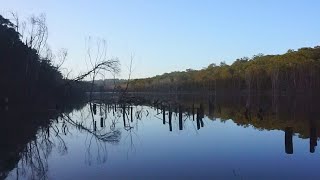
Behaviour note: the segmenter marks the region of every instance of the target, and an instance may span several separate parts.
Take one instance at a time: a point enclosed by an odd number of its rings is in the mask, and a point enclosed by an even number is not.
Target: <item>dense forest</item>
[[[14,24],[0,15],[0,80],[1,84],[0,93],[1,99],[6,98],[10,100],[10,104],[33,102],[32,104],[42,104],[52,102],[58,102],[71,95],[71,94],[76,95],[77,93],[81,93],[78,82],[66,87],[66,84],[72,83],[65,79],[64,78],[57,66],[53,65],[52,60],[50,56],[41,56],[40,52],[46,37],[42,30],[45,30],[40,28],[30,37],[29,41],[23,42],[21,36],[22,36],[17,30],[17,25]],[[44,26],[36,19],[34,19],[34,26],[39,25]]]
[[[27,23],[19,21],[19,17],[13,14],[13,20],[7,19],[0,15],[0,81],[1,85],[0,92],[0,107],[5,103],[12,105],[27,105],[28,108],[31,105],[39,105],[43,107],[54,107],[58,104],[66,104],[69,100],[78,101],[83,98],[85,93],[98,88],[93,83],[97,74],[103,74],[104,71],[111,72],[119,71],[119,64],[118,60],[107,60],[99,54],[89,54],[90,57],[99,56],[99,59],[94,61],[90,59],[90,63],[93,67],[88,67],[89,71],[78,74],[78,76],[71,78],[67,75],[63,75],[61,67],[67,55],[67,50],[60,51],[60,54],[54,54],[46,42],[48,37],[48,30],[44,15],[36,16],[32,16]],[[28,30],[20,30],[25,28],[29,26]],[[93,49],[96,47],[88,47],[88,49]]]
[[[235,92],[258,93],[269,92],[274,94],[287,93],[304,93],[308,91],[315,91],[320,88],[320,45],[313,48],[301,48],[297,50],[288,50],[287,53],[280,55],[266,55],[260,54],[256,55],[251,58],[246,57],[238,59],[237,58],[231,66],[221,61],[220,65],[212,64],[205,68],[200,70],[187,69],[186,71],[167,73],[149,78],[131,80],[129,88],[130,91],[142,91],[165,92],[219,92]]]

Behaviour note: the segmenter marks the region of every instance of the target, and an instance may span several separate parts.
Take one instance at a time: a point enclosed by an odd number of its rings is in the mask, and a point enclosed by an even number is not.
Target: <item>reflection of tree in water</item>
[[[20,153],[21,158],[16,168],[16,174],[17,180],[21,176],[30,179],[48,179],[48,158],[54,147],[57,147],[61,154],[65,154],[67,151],[67,146],[60,135],[59,130],[51,124],[46,127],[43,127],[39,129],[37,134],[35,138],[30,141]],[[52,133],[55,133],[53,137]]]
[[[142,106],[133,106],[129,104],[104,104],[99,102],[97,103],[89,104],[87,109],[84,108],[80,113],[80,117],[76,118],[72,118],[68,115],[64,115],[63,119],[67,122],[76,127],[82,132],[86,132],[85,145],[86,146],[85,161],[87,164],[91,165],[94,159],[93,155],[94,155],[98,163],[106,163],[108,156],[108,151],[107,144],[115,145],[119,144],[121,137],[122,133],[125,133],[122,142],[129,145],[127,152],[127,158],[130,152],[135,153],[136,149],[135,140],[136,139],[140,140],[137,134],[139,122],[141,122],[141,120],[149,115],[149,111]],[[96,125],[100,121],[100,127]],[[72,119],[78,119],[76,121]]]
[[[16,171],[18,177],[20,172],[22,175],[26,175],[26,172],[30,172],[29,178],[32,179],[47,179],[48,165],[47,159],[52,150],[53,145],[50,140],[47,139],[47,134],[46,136],[42,130],[41,130],[38,137],[28,143],[24,150],[21,154],[21,162],[16,169]]]
[[[124,123],[124,129],[126,130],[125,132],[127,133],[124,139],[123,138],[123,143],[130,145],[127,151],[127,158],[129,157],[129,153],[135,153],[136,151],[135,139],[136,137],[139,141],[141,144],[141,142],[137,133],[139,126],[139,121],[140,123],[143,117],[145,118],[149,116],[149,113],[147,109],[146,109],[142,106],[137,106],[133,107],[132,105],[127,105],[127,107],[124,105],[122,109],[122,116]],[[134,110],[135,108],[135,112],[134,114]]]
[[[81,114],[80,118],[74,118],[67,114],[63,114],[62,119],[67,123],[72,126],[76,127],[81,133],[86,133],[85,145],[86,147],[85,162],[91,165],[93,159],[92,155],[96,155],[96,159],[98,163],[102,163],[106,162],[108,153],[107,148],[107,144],[118,144],[120,140],[121,136],[121,131],[115,128],[115,124],[119,121],[119,115],[113,116],[108,116],[111,124],[108,128],[105,124],[107,117],[107,112],[106,108],[103,104],[99,104],[100,108],[100,128],[97,128],[96,121],[97,123],[96,116],[96,109],[97,104],[89,104],[89,110],[84,109],[79,113]],[[92,150],[96,150],[96,152],[92,153]],[[93,105],[95,108],[92,108]]]
[[[36,137],[31,140],[20,153],[21,159],[16,169],[16,176],[24,176],[33,179],[48,179],[48,158],[53,149],[58,149],[61,156],[68,152],[67,143],[63,140],[67,136],[71,136],[74,132],[85,135],[84,143],[85,147],[85,162],[89,165],[95,162],[100,163],[105,163],[108,159],[108,145],[114,145],[119,144],[121,139],[123,144],[127,147],[127,157],[132,153],[136,153],[136,143],[140,141],[137,131],[138,131],[143,119],[152,118],[156,118],[162,121],[164,125],[168,126],[169,131],[177,130],[178,133],[181,130],[187,131],[190,124],[196,133],[205,126],[203,119],[205,116],[209,117],[211,112],[216,117],[220,116],[222,122],[226,119],[231,119],[240,125],[253,124],[257,129],[261,123],[263,127],[268,129],[277,128],[274,123],[269,127],[268,123],[278,121],[278,123],[283,122],[283,126],[289,126],[292,121],[282,121],[283,116],[279,119],[269,120],[267,108],[272,109],[272,106],[261,106],[259,103],[255,104],[251,102],[249,106],[242,106],[235,103],[232,106],[223,101],[226,104],[208,101],[197,103],[193,102],[181,104],[166,104],[163,102],[152,105],[148,104],[148,106],[132,104],[106,104],[99,102],[94,102],[79,110],[69,113],[63,113],[48,125],[39,129]],[[314,153],[318,135],[316,129],[311,128],[319,125],[315,121],[312,126],[308,126],[308,130],[312,137],[310,140],[310,151]],[[295,121],[295,114],[298,113],[291,110],[292,116],[289,117],[298,125],[300,121]],[[154,106],[155,117],[151,111],[151,117],[148,112]],[[291,141],[287,141],[286,146],[291,147]],[[294,107],[300,105],[297,103],[291,103]],[[296,133],[294,125],[292,129]],[[253,107],[257,110],[252,112]],[[292,138],[289,134],[287,139]],[[313,107],[307,109],[317,109]]]
[[[93,159],[92,155],[94,154],[98,163],[102,163],[106,162],[108,153],[107,150],[107,144],[119,144],[121,137],[121,131],[115,127],[115,124],[119,122],[120,115],[119,117],[119,112],[113,116],[109,116],[111,126],[102,126],[97,130],[90,121],[91,117],[94,117],[91,121],[95,122],[95,116],[91,116],[92,111],[88,111],[84,108],[79,111],[80,116],[75,116],[76,112],[70,113],[62,113],[56,119],[46,126],[39,128],[36,137],[29,141],[23,150],[18,154],[21,158],[15,169],[15,173],[11,174],[17,178],[22,177],[29,179],[48,179],[48,158],[53,149],[56,148],[61,156],[68,153],[68,148],[66,142],[64,141],[64,137],[72,135],[71,129],[75,129],[81,133],[86,133],[86,137],[85,144],[86,148],[85,161],[90,165]],[[105,121],[108,118],[105,110],[104,113],[100,113],[101,118]],[[94,146],[97,152],[91,153]]]

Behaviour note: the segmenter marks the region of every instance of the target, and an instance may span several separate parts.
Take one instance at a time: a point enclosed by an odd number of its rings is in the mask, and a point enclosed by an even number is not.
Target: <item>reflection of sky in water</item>
[[[217,177],[230,179],[267,178],[267,179],[284,177],[291,178],[313,178],[320,177],[317,170],[320,163],[320,158],[318,150],[313,155],[309,151],[309,139],[300,139],[296,136],[293,137],[294,155],[286,155],[285,150],[284,139],[285,133],[281,131],[260,131],[250,126],[246,128],[237,125],[231,120],[221,122],[218,118],[215,122],[204,117],[204,127],[197,131],[197,123],[188,118],[183,124],[183,131],[179,130],[178,118],[173,112],[172,121],[173,131],[169,132],[168,117],[166,113],[166,124],[163,125],[161,113],[157,115],[157,111],[153,109],[139,106],[138,109],[143,109],[143,119],[137,121],[134,114],[134,121],[129,123],[133,128],[128,131],[123,129],[123,121],[121,116],[116,122],[116,129],[121,129],[121,141],[117,144],[103,143],[97,140],[85,131],[80,132],[75,126],[68,125],[70,131],[66,136],[62,136],[67,146],[67,154],[61,155],[57,148],[54,148],[48,159],[49,165],[49,179],[104,179],[108,177],[155,177],[192,177],[196,178],[203,177]],[[88,106],[83,109],[83,117],[87,119],[84,124],[92,129],[92,121],[88,114]],[[114,119],[111,111],[105,121],[104,131],[109,131],[111,125],[110,118]],[[81,122],[81,112],[76,112],[70,116],[75,121]],[[100,128],[99,107],[96,117],[98,132]],[[15,176],[13,172],[8,177],[12,178]],[[149,114],[146,118],[147,110]]]

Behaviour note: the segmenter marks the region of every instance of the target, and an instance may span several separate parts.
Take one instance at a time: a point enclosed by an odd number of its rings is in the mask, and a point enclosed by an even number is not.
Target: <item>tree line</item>
[[[227,92],[235,92],[258,93],[269,92],[273,94],[288,93],[304,93],[311,90],[315,90],[320,88],[320,45],[312,48],[301,48],[297,50],[288,50],[285,54],[279,55],[266,55],[260,54],[256,55],[251,58],[245,57],[236,60],[230,65],[222,62],[218,65],[211,63],[208,67],[198,70],[188,69],[184,71],[165,73],[151,78],[137,79],[131,81],[129,87],[129,91],[142,91],[165,92],[216,92],[220,93]]]

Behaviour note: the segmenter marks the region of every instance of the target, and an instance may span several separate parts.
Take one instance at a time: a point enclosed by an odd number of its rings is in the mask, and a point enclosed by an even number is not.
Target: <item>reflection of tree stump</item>
[[[100,127],[103,127],[103,117],[101,117],[100,122]]]
[[[179,130],[183,130],[183,126],[182,117],[182,108],[183,107],[179,106]]]
[[[131,122],[133,122],[133,107],[131,105],[130,110],[131,108]]]
[[[317,129],[315,127],[311,127],[310,130],[310,153],[314,153],[315,151],[315,146],[317,146]]]
[[[172,131],[172,112],[170,108],[169,111],[169,130]]]
[[[293,154],[293,143],[292,139],[293,135],[293,129],[290,127],[286,127],[285,130],[285,152],[288,154]]]
[[[199,109],[200,113],[200,117],[201,119],[204,118],[204,111],[203,104],[200,104],[200,108]]]
[[[202,117],[200,120],[201,127],[204,127],[204,123]]]
[[[163,120],[163,124],[165,124],[165,106],[162,106]]]
[[[93,110],[95,116],[97,112],[96,108],[96,104],[93,104]]]
[[[200,128],[200,124],[201,114],[200,116],[201,112],[199,111],[201,111],[199,107],[197,110],[197,127],[198,131]]]
[[[125,121],[126,110],[125,105],[123,105],[122,110],[122,115],[123,119],[124,127],[126,127],[126,119]]]
[[[192,105],[192,109],[193,121],[195,120],[195,110],[194,112],[195,108],[193,103]]]

